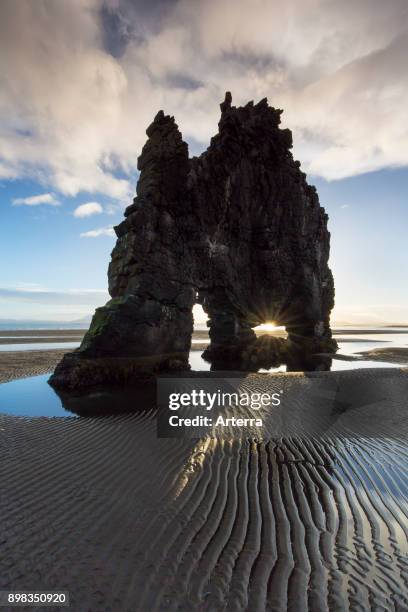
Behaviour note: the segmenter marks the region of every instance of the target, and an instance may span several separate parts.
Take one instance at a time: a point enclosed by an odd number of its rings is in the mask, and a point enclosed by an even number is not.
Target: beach
[[[70,350],[69,346],[73,344],[78,345],[83,337],[85,329],[52,329],[48,330],[34,329],[14,329],[12,330],[0,330],[0,384],[19,378],[34,376],[51,372],[62,358],[64,354]]]
[[[158,439],[155,409],[135,403],[135,414],[89,418],[27,418],[0,414],[1,542],[0,589],[67,590],[70,594],[71,609],[78,611],[217,610],[244,611],[406,610],[408,572],[406,468],[408,462],[406,400],[408,393],[408,370],[383,368],[306,374],[252,374],[245,376],[245,389],[274,393],[281,389],[291,399],[284,410],[264,412],[264,433],[257,437],[252,430],[225,431],[199,439]],[[51,350],[0,353],[1,381],[51,371],[64,352]]]
[[[86,330],[80,329],[60,329],[48,330],[29,329],[23,330],[0,331],[0,382],[5,382],[18,378],[44,374],[53,370],[64,354],[75,347],[63,348],[70,343],[78,346]],[[364,365],[364,361],[385,363],[401,365],[408,363],[408,347],[405,346],[408,338],[408,329],[400,325],[397,329],[387,328],[376,328],[370,329],[348,328],[334,329],[333,334],[340,346],[334,366],[338,366],[343,361],[353,362],[358,361]],[[204,329],[194,331],[192,342],[195,357],[194,364],[198,363],[200,367],[206,366],[199,355],[208,345],[208,331]],[[282,337],[286,335],[281,330],[270,334],[276,337]],[[360,356],[356,358],[356,350]]]
[[[8,382],[14,379],[22,378],[44,374],[52,371],[67,351],[65,350],[54,350],[41,351],[36,350],[28,351],[20,351],[0,352],[0,383]]]
[[[408,293],[406,289],[408,161],[407,101],[408,2],[279,1],[95,0],[3,0],[0,4],[0,176],[2,217],[0,301],[0,611],[145,612],[408,612]]]

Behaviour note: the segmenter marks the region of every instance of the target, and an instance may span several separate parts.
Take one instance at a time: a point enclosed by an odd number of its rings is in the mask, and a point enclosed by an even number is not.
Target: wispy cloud
[[[79,237],[86,238],[96,238],[102,236],[115,236],[114,228],[110,227],[105,227],[107,228],[100,228],[81,233]]]
[[[98,307],[102,306],[110,298],[107,290],[89,289],[54,290],[32,284],[32,286],[19,285],[15,286],[0,286],[0,310],[2,319],[35,320],[65,321],[72,320],[89,315]]]
[[[74,217],[81,218],[88,217],[93,215],[102,213],[103,209],[101,205],[97,202],[89,202],[81,205],[76,208],[73,213]]]
[[[17,287],[13,288],[7,287],[0,287],[0,300],[4,300],[16,302],[26,302],[39,304],[72,305],[99,305],[104,303],[109,298],[107,290],[97,290],[93,289],[85,290],[64,290],[59,291],[40,288],[29,288]]]
[[[22,205],[31,206],[45,205],[58,206],[60,205],[60,202],[55,198],[54,194],[50,193],[38,194],[40,195],[31,196],[23,198],[17,198],[13,199],[12,204],[16,206]]]
[[[348,204],[344,204],[340,206],[341,209],[345,209],[349,208],[349,205]]]

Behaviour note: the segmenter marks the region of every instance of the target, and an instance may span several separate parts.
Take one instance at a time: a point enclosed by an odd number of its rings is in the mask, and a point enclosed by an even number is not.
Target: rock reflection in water
[[[230,370],[256,372],[260,370],[267,370],[281,366],[286,364],[288,372],[305,371],[327,371],[331,369],[332,363],[331,357],[320,352],[321,348],[312,345],[298,344],[289,341],[283,338],[264,335],[247,344],[225,347],[226,346],[215,347],[211,345],[205,350],[202,356],[205,361],[211,364],[211,371],[224,370]]]
[[[113,387],[98,386],[91,389],[83,390],[55,390],[60,399],[65,410],[83,417],[93,416],[105,416],[123,414],[148,414],[156,408],[156,382],[152,380],[133,385],[121,387],[117,386]]]
[[[285,365],[288,372],[304,372],[327,371],[331,369],[332,361],[331,357],[308,350],[304,347],[289,343],[286,339],[267,336],[261,336],[251,343],[244,346],[218,348],[208,347],[202,355],[203,359],[210,364],[210,369],[213,374],[217,372],[256,372]],[[146,412],[156,409],[156,394],[157,382],[155,376],[124,386],[112,386],[100,385],[82,390],[54,389],[60,398],[65,410],[84,416],[121,414],[125,413]],[[181,378],[199,375],[200,371],[186,370],[172,373],[165,375]]]

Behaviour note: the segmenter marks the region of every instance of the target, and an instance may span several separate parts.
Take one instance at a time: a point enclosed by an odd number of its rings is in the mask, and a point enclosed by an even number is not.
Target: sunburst
[[[257,331],[271,332],[275,331],[279,328],[278,327],[274,321],[269,321],[257,326],[255,329]]]

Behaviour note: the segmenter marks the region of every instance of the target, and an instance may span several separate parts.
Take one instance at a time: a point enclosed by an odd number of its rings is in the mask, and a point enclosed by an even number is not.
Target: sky
[[[271,105],[284,109],[282,124],[293,131],[295,158],[300,160],[310,183],[315,184],[328,215],[332,239],[330,264],[335,277],[336,303],[332,318],[334,324],[408,323],[408,289],[405,281],[408,259],[406,246],[408,175],[408,75],[405,64],[408,50],[408,3],[404,0],[158,0],[1,0],[0,13],[0,319],[75,320],[87,315],[107,300],[107,268],[115,239],[113,230],[135,194],[137,158],[146,139],[145,130],[159,109],[175,116],[192,155],[205,150],[219,120],[219,105],[228,89],[237,105],[267,97]]]

